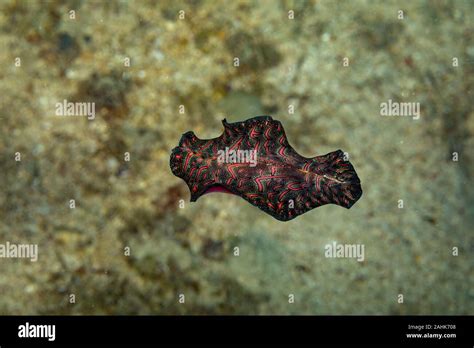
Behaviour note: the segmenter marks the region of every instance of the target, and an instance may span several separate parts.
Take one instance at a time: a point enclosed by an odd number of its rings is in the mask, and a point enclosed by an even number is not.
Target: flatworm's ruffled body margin
[[[349,209],[361,196],[362,191],[359,179],[351,163],[345,160],[343,152],[339,150],[312,158],[306,158],[298,154],[288,143],[282,124],[268,116],[258,116],[243,122],[228,123],[223,119],[224,131],[222,135],[214,139],[202,140],[196,137],[193,132],[184,133],[178,146],[171,151],[170,164],[173,174],[183,179],[187,184],[191,193],[191,201],[195,201],[203,194],[214,191],[226,191],[237,195],[279,220],[288,221],[314,208],[327,204],[335,204]],[[254,150],[255,158],[254,163],[233,161],[224,162],[218,158],[227,148],[227,153],[240,150]]]

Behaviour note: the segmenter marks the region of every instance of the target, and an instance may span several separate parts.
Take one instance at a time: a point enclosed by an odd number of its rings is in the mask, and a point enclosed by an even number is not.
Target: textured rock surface
[[[155,5],[120,2],[25,2],[3,1],[0,10],[0,190],[0,242],[39,243],[39,261],[0,259],[0,314],[129,314],[220,313],[243,314],[474,314],[473,246],[474,194],[472,189],[474,132],[472,104],[474,55],[473,8],[471,1],[443,2],[416,1],[396,2],[281,2],[177,1]],[[283,225],[238,198],[222,194],[211,194],[190,205],[186,186],[168,170],[169,153],[183,132],[192,129],[201,139],[212,138],[222,133],[221,120],[238,121],[258,114],[271,114],[284,123],[289,142],[304,157],[346,148],[364,186],[364,196],[351,211],[325,206]],[[96,119],[55,116],[55,103],[65,100],[96,102]],[[365,244],[365,261],[325,258],[324,247],[331,242]],[[380,104],[390,99],[421,104],[421,117],[380,117]],[[186,304],[177,303],[180,293],[186,294]],[[70,293],[76,294],[76,304],[68,303]],[[14,162],[15,152],[21,152],[22,162]],[[76,199],[76,209],[69,209],[69,199]],[[452,152],[458,152],[460,161],[452,162]],[[295,10],[295,20],[288,19],[288,10]],[[295,294],[295,303],[288,303],[288,294]],[[459,59],[459,67],[452,67],[453,56]],[[397,303],[398,294],[404,294],[404,304]],[[404,10],[404,20],[398,20],[398,10]],[[452,256],[453,247],[459,247],[459,256]],[[180,9],[186,11],[184,20],[178,18]],[[16,57],[21,57],[21,67],[14,66]],[[124,161],[124,152],[130,153],[130,161]],[[69,10],[75,10],[75,19],[70,19]],[[349,66],[343,67],[344,57],[349,58]]]

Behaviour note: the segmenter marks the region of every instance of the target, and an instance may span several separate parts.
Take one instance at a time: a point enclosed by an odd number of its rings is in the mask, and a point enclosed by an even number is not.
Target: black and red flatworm
[[[191,131],[183,134],[178,146],[171,151],[170,164],[173,174],[183,179],[190,189],[192,203],[204,194],[215,191],[222,191],[235,194],[279,220],[288,221],[314,208],[327,204],[335,204],[349,209],[361,196],[362,191],[359,179],[351,163],[345,159],[344,153],[340,150],[312,158],[306,158],[298,154],[289,144],[281,123],[269,116],[258,116],[242,122],[229,123],[223,119],[224,133],[217,138],[205,140],[200,139]]]

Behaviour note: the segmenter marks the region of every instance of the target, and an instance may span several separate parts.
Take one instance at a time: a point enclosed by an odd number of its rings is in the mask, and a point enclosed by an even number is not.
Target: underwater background
[[[38,261],[0,258],[0,314],[474,314],[474,191],[472,187],[474,161],[474,2],[470,1],[41,1],[0,1],[0,242],[38,244]],[[289,143],[303,156],[312,157],[341,149],[348,153],[362,183],[363,197],[349,210],[333,205],[322,206],[284,224],[235,196],[215,192],[192,204],[186,183],[171,173],[168,157],[183,133],[191,130],[202,139],[217,137],[224,131],[220,120],[238,121],[259,115],[270,115],[283,124]],[[388,100],[420,103],[420,118],[380,116],[380,105]],[[56,104],[64,101],[95,102],[96,118],[55,116]],[[325,246],[334,242],[365,245],[365,260],[325,257]],[[179,294],[185,294],[185,304],[179,301]]]

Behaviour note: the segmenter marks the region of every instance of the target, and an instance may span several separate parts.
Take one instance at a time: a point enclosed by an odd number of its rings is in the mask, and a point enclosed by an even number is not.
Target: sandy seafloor
[[[474,314],[473,240],[474,113],[473,109],[474,57],[473,1],[159,1],[0,1],[0,243],[38,243],[39,261],[0,258],[0,314]],[[190,204],[187,185],[169,171],[169,154],[184,132],[192,130],[201,138],[217,137],[223,131],[221,120],[236,121],[267,114],[282,122],[290,143],[301,155],[310,157],[341,149],[347,152],[362,182],[364,196],[349,210],[333,205],[323,206],[283,224],[236,196],[214,193]],[[96,102],[96,119],[55,116],[55,104],[64,100]],[[331,242],[365,244],[365,261],[325,258],[324,246]],[[390,100],[421,103],[421,117],[380,117],[380,103]],[[240,57],[240,67],[233,67],[233,57]],[[69,199],[76,199],[76,209],[69,209]],[[185,294],[185,304],[178,303],[178,294]],[[234,246],[240,247],[240,256],[233,256]],[[123,161],[125,151],[131,154],[130,162]],[[343,67],[343,57],[349,57],[349,67]],[[16,151],[21,153],[21,163],[14,160]],[[289,303],[288,294],[295,294],[295,303]],[[287,17],[290,9],[296,14],[292,21]],[[294,105],[295,113],[288,113],[288,105]],[[179,113],[179,105],[185,105],[185,114]],[[15,66],[15,58],[21,58],[21,66]],[[460,160],[451,160],[456,151]],[[123,253],[130,246],[130,257]]]

